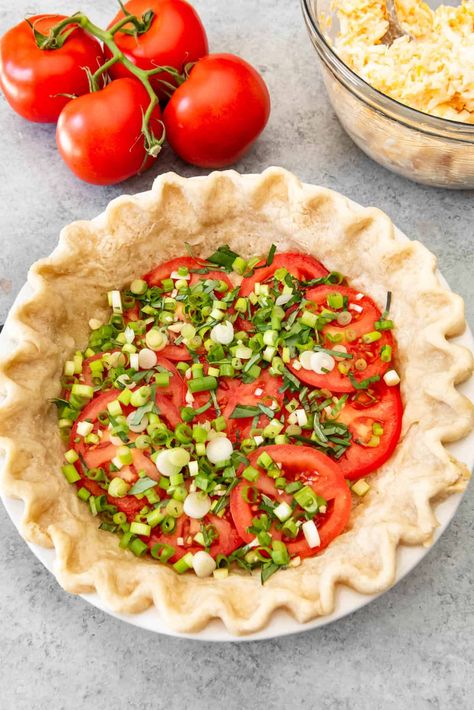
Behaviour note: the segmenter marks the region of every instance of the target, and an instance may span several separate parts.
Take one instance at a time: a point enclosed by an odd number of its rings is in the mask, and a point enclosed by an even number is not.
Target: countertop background
[[[474,693],[472,623],[474,584],[472,570],[474,487],[470,487],[454,520],[438,544],[406,579],[373,603],[349,617],[321,629],[277,640],[239,644],[206,644],[154,635],[116,620],[63,591],[27,548],[1,507],[0,522],[0,706],[5,710],[89,710],[160,708],[168,710],[233,709],[331,708],[355,710],[449,708],[461,710],[471,707]],[[258,66],[270,88],[274,109],[267,129],[250,154],[235,167],[242,172],[256,172],[270,165],[283,165],[307,181],[335,188],[358,202],[383,208],[409,237],[420,240],[438,256],[440,268],[452,287],[465,298],[468,321],[474,326],[474,212],[472,192],[451,192],[423,187],[394,176],[365,157],[342,131],[328,102],[297,0],[200,0],[195,3],[207,29],[212,51],[233,51]],[[53,126],[28,123],[13,113],[0,97],[0,323],[4,319],[33,262],[54,248],[61,227],[74,219],[94,217],[116,195],[148,189],[156,173],[172,169],[184,175],[202,174],[166,152],[154,170],[116,187],[101,188],[78,182],[62,163],[56,151]],[[117,11],[113,0],[56,1],[0,0],[0,33],[18,22],[26,13],[86,11],[94,21],[105,24]]]

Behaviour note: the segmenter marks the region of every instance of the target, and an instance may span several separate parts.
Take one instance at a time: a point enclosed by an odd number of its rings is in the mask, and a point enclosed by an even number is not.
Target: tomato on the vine
[[[59,152],[70,169],[81,179],[91,183],[105,185],[120,182],[149,168],[156,159],[147,153],[142,129],[143,115],[149,106],[150,98],[145,88],[137,79],[123,78],[112,82],[103,89],[80,97],[65,106],[59,118],[56,136]],[[151,117],[150,128],[156,138],[160,138],[162,131],[160,107],[156,106]]]
[[[44,49],[40,48],[35,37],[35,31],[46,37],[52,27],[58,24],[65,16],[57,15],[37,15],[21,22],[4,34],[0,43],[0,85],[7,100],[13,110],[28,120],[36,122],[56,122],[64,106],[71,101],[71,97],[85,94],[90,90],[86,70],[94,73],[105,60],[100,43],[76,25],[64,40],[61,34],[58,39],[60,46],[56,48]],[[65,31],[64,36],[72,29],[68,27]]]
[[[191,70],[189,78],[175,91],[164,112],[164,120],[170,145],[181,158],[187,162],[201,167],[218,168],[232,164],[242,157],[264,129],[270,113],[270,96],[264,80],[252,66],[239,57],[229,54],[211,54],[198,61]]]
[[[133,31],[133,25],[126,25],[122,31],[118,31],[114,36],[116,44],[125,57],[142,70],[152,70],[160,66],[173,67],[178,73],[182,73],[185,65],[196,61],[208,53],[208,45],[205,30],[195,9],[186,0],[130,0],[123,6],[127,12],[139,18],[150,11],[154,14],[150,23],[143,21],[145,31],[141,32]],[[150,78],[154,88],[161,97],[167,97],[164,81],[176,85],[176,81],[169,72],[161,72]],[[131,75],[129,71],[120,61],[110,68],[110,76],[115,79]],[[125,17],[122,9],[110,23],[109,28]],[[106,49],[106,55],[110,57],[110,51]]]

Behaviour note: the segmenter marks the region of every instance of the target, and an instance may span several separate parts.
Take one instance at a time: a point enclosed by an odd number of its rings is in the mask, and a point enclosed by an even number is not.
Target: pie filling
[[[371,489],[364,477],[376,471],[392,454],[400,436],[402,412],[398,375],[393,364],[396,348],[390,316],[390,293],[383,314],[371,298],[348,285],[343,275],[329,271],[313,257],[297,253],[277,253],[273,246],[266,257],[245,260],[225,245],[205,260],[191,255],[171,260],[131,283],[127,290],[107,293],[111,314],[107,324],[91,319],[88,347],[65,363],[61,399],[57,400],[60,430],[68,445],[62,472],[100,523],[100,529],[120,535],[118,545],[139,557],[147,555],[181,573],[192,570],[199,576],[226,577],[234,565],[250,571],[260,567],[262,583],[281,568],[300,565],[302,559],[320,553],[347,525],[354,495],[360,497]]]

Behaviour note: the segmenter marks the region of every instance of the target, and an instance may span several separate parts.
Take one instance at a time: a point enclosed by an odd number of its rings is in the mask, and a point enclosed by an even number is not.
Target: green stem
[[[112,58],[99,67],[93,75],[92,73],[90,80],[91,86],[91,90],[95,91],[99,90],[98,80],[103,74],[107,72],[109,68],[119,61],[119,57],[112,57]]]
[[[149,77],[157,72],[158,68],[149,71],[141,69],[131,62],[120,50],[114,40],[114,34],[131,20],[128,16],[123,18],[108,30],[104,30],[93,23],[84,15],[80,13],[62,21],[54,29],[55,33],[69,24],[76,24],[93,36],[102,41],[105,46],[110,50],[112,56],[92,77],[93,83],[105,71],[119,60],[129,72],[140,80],[149,95],[150,102],[143,117],[142,130],[145,140],[145,146],[148,153],[154,157],[158,154],[165,137],[163,128],[162,136],[158,139],[150,129],[150,122],[153,111],[160,102],[150,82]]]

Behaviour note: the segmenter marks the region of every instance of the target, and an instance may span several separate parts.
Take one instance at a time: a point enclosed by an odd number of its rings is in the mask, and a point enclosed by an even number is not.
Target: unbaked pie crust
[[[3,494],[25,501],[22,531],[27,540],[56,550],[55,576],[66,590],[76,593],[97,592],[108,607],[118,612],[141,612],[154,603],[162,620],[181,632],[199,631],[213,618],[220,617],[231,634],[246,634],[265,627],[276,608],[287,608],[300,623],[334,611],[336,585],[340,582],[368,595],[386,590],[395,580],[397,545],[429,544],[437,524],[432,505],[437,499],[464,488],[469,474],[464,465],[454,459],[442,445],[464,437],[473,427],[473,405],[454,387],[472,374],[472,353],[446,339],[465,330],[463,301],[441,284],[434,256],[418,242],[406,240],[382,211],[361,207],[329,189],[302,184],[295,176],[276,167],[257,175],[240,175],[234,171],[216,172],[208,176],[186,179],[170,173],[158,177],[150,192],[114,199],[102,215],[91,221],[77,221],[64,229],[53,255],[34,264],[29,274],[30,295],[12,309],[5,328],[12,349],[0,364],[0,445],[6,452],[0,483]],[[384,305],[387,290],[392,291],[391,316],[397,325],[398,362],[405,408],[401,441],[391,458],[371,479],[371,490],[353,510],[348,529],[319,556],[305,560],[301,566],[281,571],[261,586],[259,575],[233,571],[226,579],[198,578],[192,574],[178,575],[171,569],[118,548],[117,536],[98,530],[98,523],[61,474],[64,446],[58,434],[56,407],[49,401],[59,395],[63,364],[75,349],[83,349],[87,343],[89,318],[106,318],[104,291],[123,287],[161,262],[185,253],[184,241],[193,244],[197,255],[206,256],[224,242],[244,256],[267,252],[273,242],[279,251],[290,250],[313,254],[329,268],[347,274],[351,284]]]

